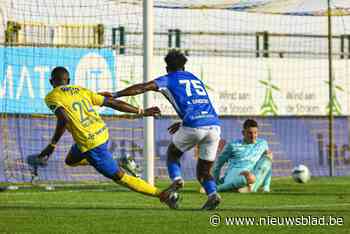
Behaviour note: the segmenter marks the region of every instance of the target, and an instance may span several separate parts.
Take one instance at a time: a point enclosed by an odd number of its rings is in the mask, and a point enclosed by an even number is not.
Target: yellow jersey
[[[79,149],[82,153],[90,150],[106,142],[109,137],[108,130],[104,122],[97,111],[95,110],[94,106],[102,106],[104,101],[104,97],[80,86],[70,85],[65,85],[54,88],[51,92],[46,95],[45,100],[46,104],[54,113],[59,106],[63,108],[69,120],[67,124],[67,129],[71,134]]]

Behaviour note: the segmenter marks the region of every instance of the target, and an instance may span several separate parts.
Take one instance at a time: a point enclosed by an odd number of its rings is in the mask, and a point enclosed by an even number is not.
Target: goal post
[[[153,80],[153,46],[154,42],[153,37],[154,31],[153,22],[154,24],[153,9],[153,1],[143,1],[143,51],[143,81],[146,82]],[[144,129],[145,133],[144,144],[144,157],[146,160],[146,178],[149,183],[153,185],[154,183],[154,156],[155,152],[154,147],[155,143],[154,126],[154,119],[151,117],[145,117],[144,120]],[[152,103],[152,97],[151,93],[144,93],[144,108],[151,107]]]

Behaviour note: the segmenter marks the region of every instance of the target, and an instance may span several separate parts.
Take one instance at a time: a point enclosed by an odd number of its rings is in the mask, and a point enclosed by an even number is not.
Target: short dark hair
[[[169,70],[176,71],[182,69],[183,71],[185,65],[187,61],[187,59],[183,53],[181,53],[181,51],[173,49],[169,51],[164,60],[165,60],[166,63]]]
[[[253,119],[247,119],[243,124],[243,129],[247,129],[251,127],[258,127],[258,123]]]
[[[51,79],[62,78],[65,74],[69,75],[69,74],[68,70],[65,67],[59,66],[57,67],[56,67],[52,70],[51,75]]]

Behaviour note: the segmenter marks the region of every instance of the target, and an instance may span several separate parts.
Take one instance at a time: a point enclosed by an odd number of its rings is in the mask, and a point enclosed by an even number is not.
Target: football
[[[292,176],[295,182],[300,183],[306,183],[310,180],[311,176],[311,174],[307,166],[301,164],[293,168],[292,172]]]

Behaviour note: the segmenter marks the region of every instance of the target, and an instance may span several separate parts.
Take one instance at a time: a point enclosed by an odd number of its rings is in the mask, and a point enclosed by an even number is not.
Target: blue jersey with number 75
[[[160,77],[154,80],[160,92],[168,99],[183,122],[183,126],[192,127],[197,127],[215,125],[220,125],[220,121],[216,112],[209,98],[203,82],[190,72],[184,71],[176,71]]]

